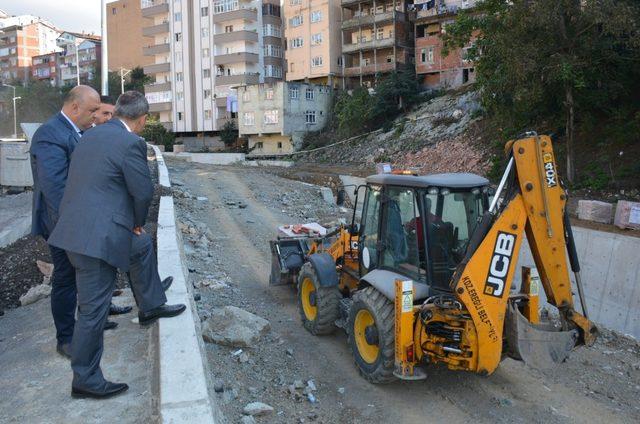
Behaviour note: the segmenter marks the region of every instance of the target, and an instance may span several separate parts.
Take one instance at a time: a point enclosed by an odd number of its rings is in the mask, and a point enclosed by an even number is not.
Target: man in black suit
[[[141,325],[149,324],[159,318],[178,315],[185,310],[185,305],[166,305],[166,297],[157,273],[157,264],[151,238],[143,229],[153,194],[153,186],[149,171],[144,140],[134,134],[141,132],[145,124],[149,106],[144,96],[137,92],[126,92],[117,100],[114,119],[103,125],[88,130],[75,150],[70,166],[66,189],[61,203],[59,220],[49,239],[51,245],[65,250],[76,271],[78,298],[78,319],[75,326],[71,349],[71,364],[73,371],[72,396],[102,398],[121,393],[129,388],[126,384],[109,382],[104,377],[99,365],[103,349],[103,327],[107,319],[111,299],[115,284],[117,268],[130,272],[133,292],[139,307],[139,321]]]

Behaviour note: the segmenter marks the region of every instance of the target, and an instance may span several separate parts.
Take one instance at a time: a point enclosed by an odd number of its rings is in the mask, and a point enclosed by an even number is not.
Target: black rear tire
[[[375,384],[384,384],[397,380],[393,374],[395,362],[395,336],[394,305],[380,292],[371,286],[355,293],[353,297],[353,303],[350,310],[348,323],[349,343],[359,372],[368,381]],[[374,330],[377,343],[372,344],[364,340],[362,322],[372,318],[373,322],[369,327]],[[373,354],[376,350],[377,345],[377,353]]]

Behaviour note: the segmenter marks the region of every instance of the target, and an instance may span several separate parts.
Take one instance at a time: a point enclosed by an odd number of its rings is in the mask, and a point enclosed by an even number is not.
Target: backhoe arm
[[[472,239],[467,256],[461,265],[452,282],[455,294],[469,312],[475,327],[477,348],[473,367],[477,373],[490,374],[497,368],[503,354],[503,333],[507,338],[508,344],[516,341],[508,339],[514,335],[504,331],[505,321],[508,315],[513,320],[515,305],[509,297],[521,245],[525,234],[533,255],[548,302],[558,308],[564,331],[555,333],[545,338],[543,332],[531,326],[526,336],[529,348],[545,342],[550,346],[549,352],[555,361],[565,359],[557,351],[583,343],[592,344],[597,334],[596,328],[586,317],[575,310],[567,257],[567,221],[565,217],[566,194],[558,179],[551,140],[545,136],[535,136],[509,142],[506,147],[511,160],[495,197],[504,192],[503,204],[498,207],[496,198],[491,209],[472,238],[476,238],[476,247]],[[575,269],[580,269],[574,247],[572,254]]]

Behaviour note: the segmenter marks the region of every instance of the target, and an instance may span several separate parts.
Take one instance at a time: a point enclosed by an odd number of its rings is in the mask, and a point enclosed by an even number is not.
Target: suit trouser
[[[74,268],[68,258],[67,253],[63,250],[53,246],[49,246],[51,256],[54,267],[51,280],[51,306],[52,314],[56,330],[56,339],[59,344],[67,344],[71,342],[74,329],[77,300],[76,277]]]
[[[99,365],[103,350],[103,329],[108,317],[109,307],[115,285],[117,269],[103,260],[68,251],[69,258],[76,270],[78,293],[78,319],[75,326],[71,348],[71,364],[74,374],[72,386],[77,388],[95,390],[101,390],[106,383]],[[148,234],[132,237],[130,268],[132,290],[142,313],[167,303],[157,272],[157,264],[151,239]]]

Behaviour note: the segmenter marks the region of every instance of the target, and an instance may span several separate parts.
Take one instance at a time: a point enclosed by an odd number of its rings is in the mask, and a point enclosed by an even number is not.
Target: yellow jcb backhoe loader
[[[402,175],[381,174],[368,177],[365,185],[357,188],[366,190],[360,223],[341,227],[324,237],[285,237],[271,242],[273,257],[271,284],[296,283],[303,326],[315,335],[327,334],[339,327],[345,329],[358,370],[371,383],[385,383],[397,378],[411,380],[425,378],[425,365],[440,363],[451,369],[470,371],[486,375],[494,372],[503,358],[510,357],[541,367],[564,361],[575,346],[594,344],[597,328],[588,320],[577,255],[566,208],[567,194],[559,180],[550,137],[530,133],[506,145],[509,162],[494,196],[487,179],[474,174]],[[519,253],[525,234],[537,268],[522,270],[522,282],[518,290],[512,289]],[[558,323],[541,322],[538,305],[539,281],[542,285],[548,302],[558,309]],[[576,289],[581,302],[581,314],[574,306],[569,268],[574,272]]]

